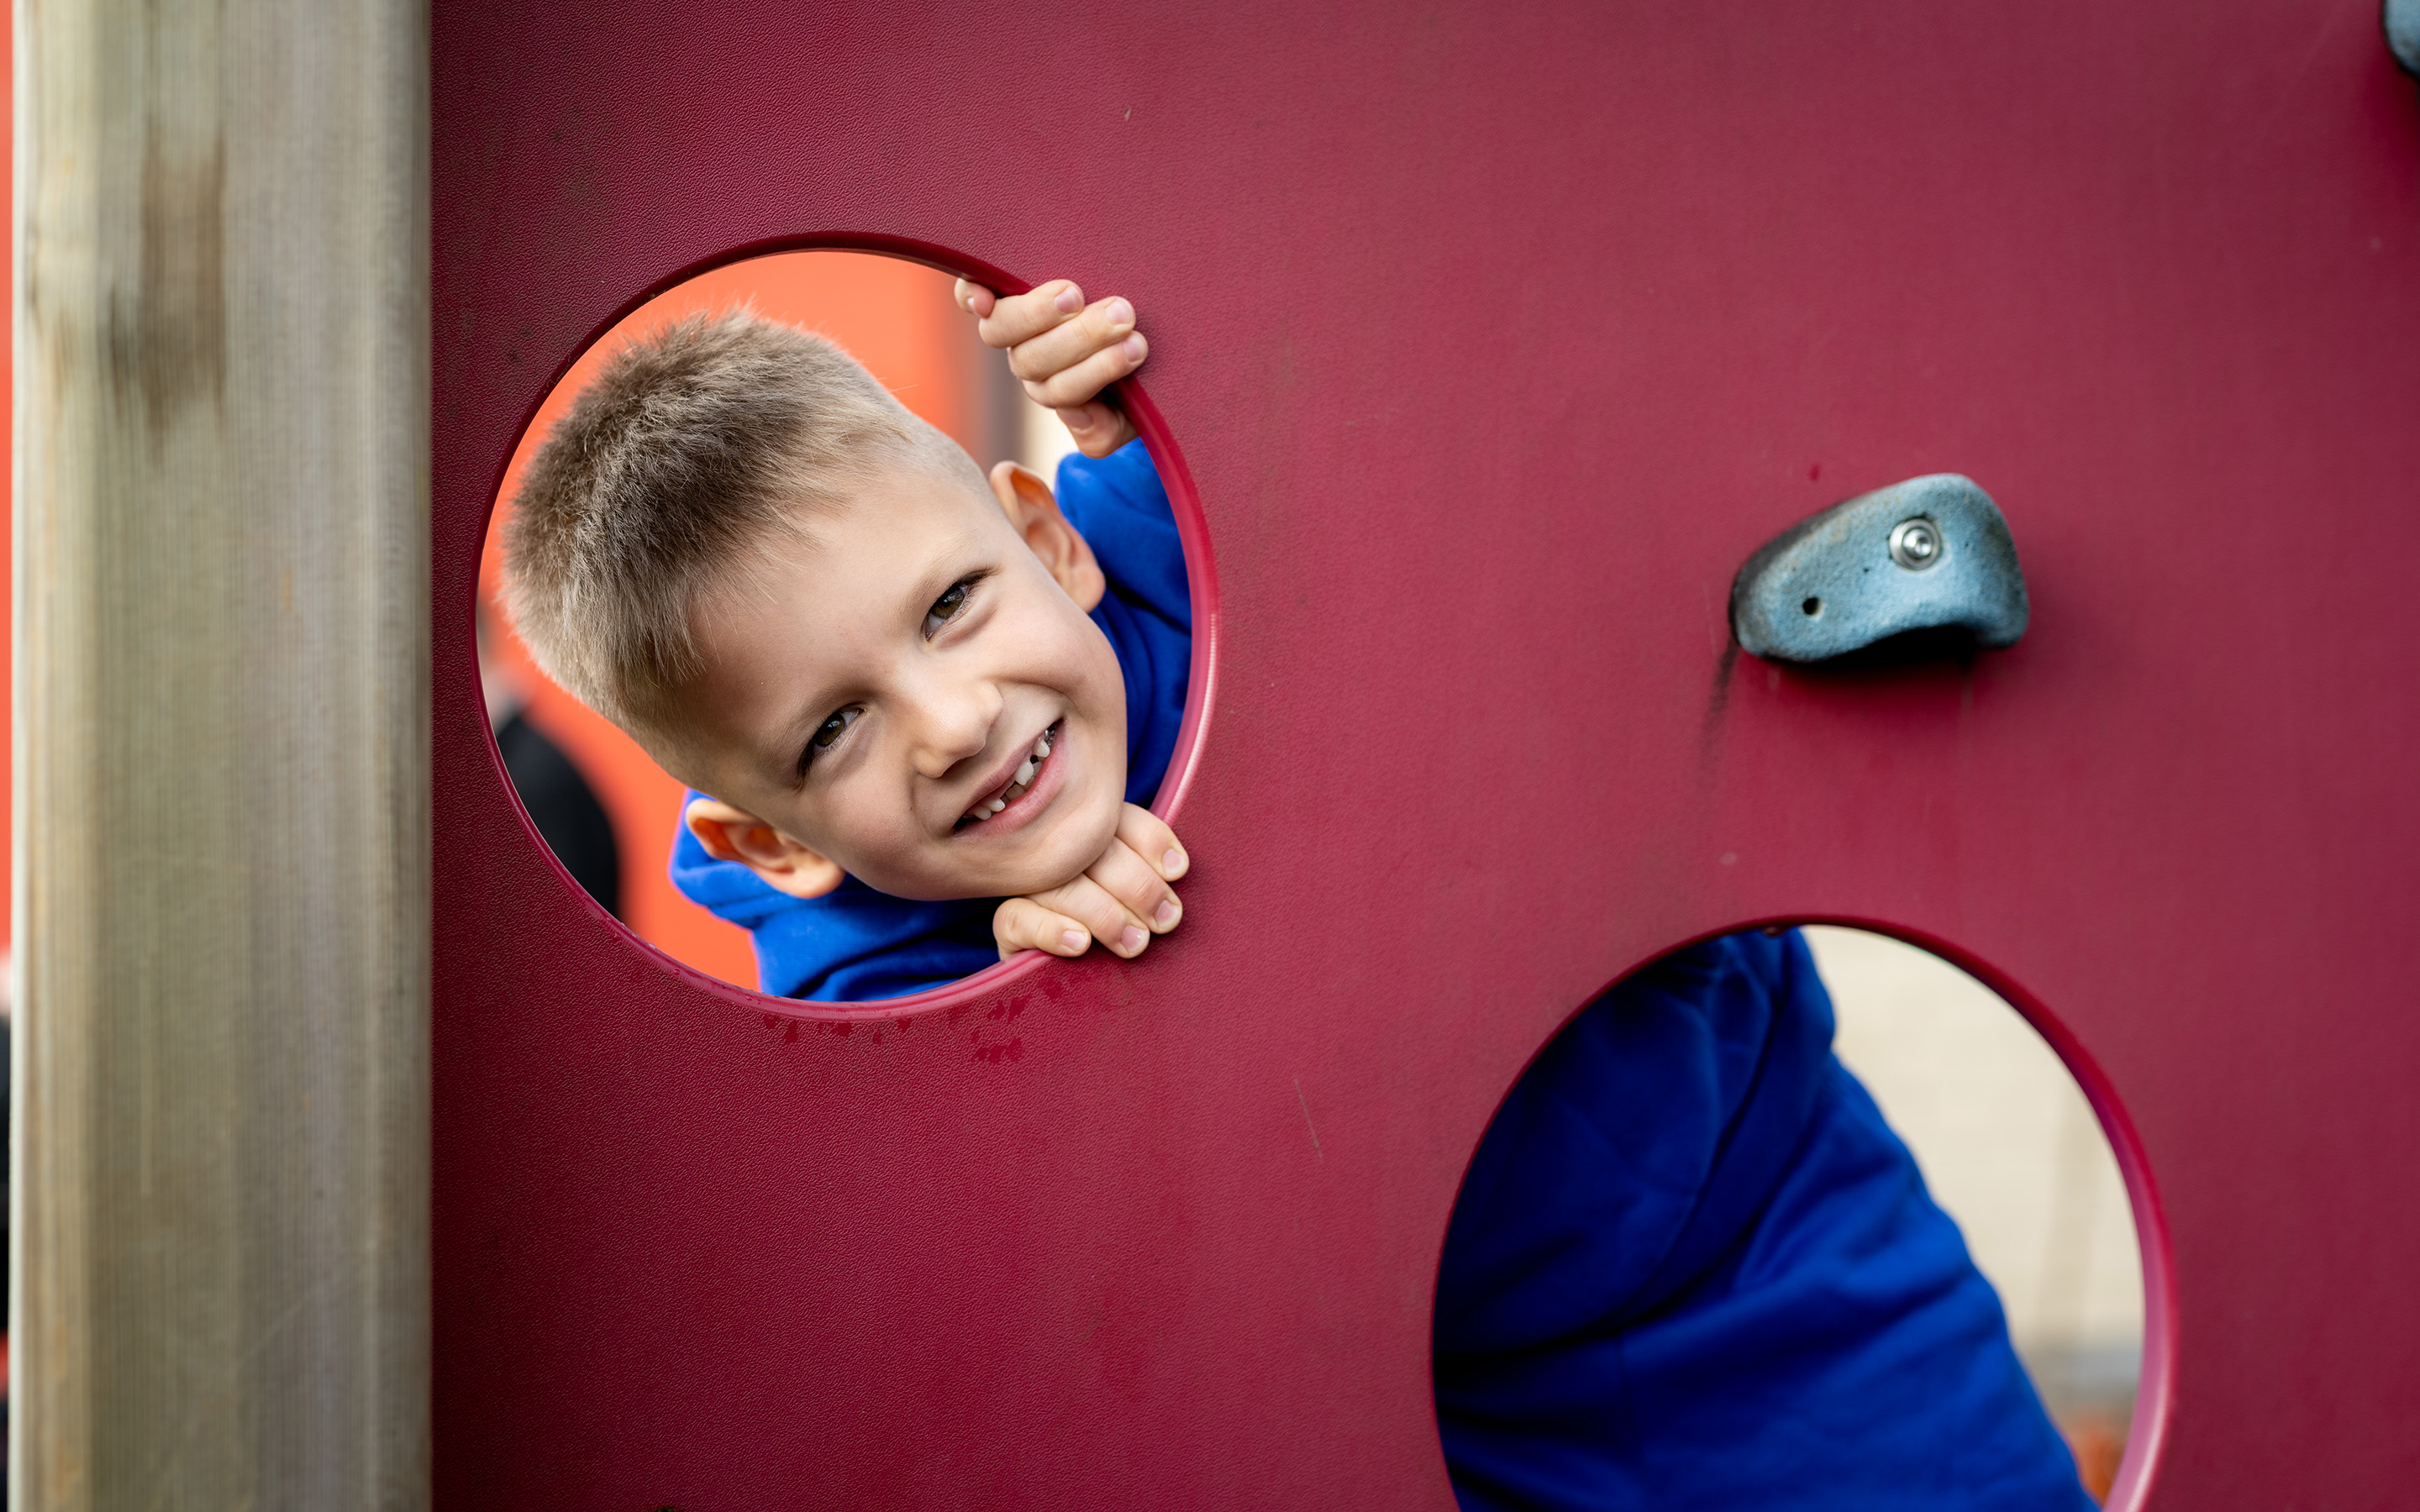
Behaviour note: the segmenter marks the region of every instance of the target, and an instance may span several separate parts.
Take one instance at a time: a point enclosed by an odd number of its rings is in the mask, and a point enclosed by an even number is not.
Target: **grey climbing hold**
[[[2381,18],[2386,39],[2393,55],[2404,69],[2416,77],[2420,77],[2420,0],[2384,0]]]
[[[1961,474],[1922,476],[1847,501],[1801,522],[1762,547],[1745,563],[1733,582],[1730,614],[1740,646],[1759,657],[1802,663],[1828,661],[1913,632],[1960,632],[1986,650],[2013,646],[2026,628],[2030,608],[2012,537],[2001,512],[1983,489]]]

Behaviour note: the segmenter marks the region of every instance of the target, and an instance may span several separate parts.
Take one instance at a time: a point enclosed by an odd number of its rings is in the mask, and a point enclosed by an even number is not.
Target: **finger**
[[[1096,400],[1075,408],[1054,411],[1066,426],[1079,452],[1090,457],[1098,458],[1107,456],[1136,437],[1132,424],[1122,412],[1105,402]]]
[[[1131,915],[1147,921],[1154,933],[1164,933],[1175,927],[1181,917],[1181,905],[1174,893],[1150,862],[1121,840],[1113,842],[1086,872]]]
[[[1189,868],[1189,858],[1168,823],[1139,805],[1123,804],[1115,837],[1154,865],[1156,872],[1171,883],[1182,877]]]
[[[1128,376],[1148,359],[1148,341],[1139,332],[1130,332],[1119,342],[1047,378],[1026,380],[1022,387],[1034,403],[1055,409],[1072,408],[1091,401],[1111,383]]]
[[[1131,302],[1121,297],[1109,297],[1085,307],[1079,315],[1048,328],[1011,348],[1010,370],[1020,379],[1045,382],[1061,372],[1075,367],[1094,353],[1117,346],[1136,329],[1137,316]]]
[[[1092,935],[1078,921],[1057,912],[1030,898],[1005,899],[994,913],[994,936],[1002,960],[1023,949],[1037,949],[1064,957],[1080,956],[1090,946]]]
[[[1006,348],[1026,342],[1077,316],[1085,308],[1081,289],[1068,280],[1054,280],[1024,294],[999,299],[992,312],[978,327],[982,341],[995,348]]]
[[[997,302],[997,296],[992,290],[961,278],[955,281],[954,295],[956,302],[961,309],[980,319],[990,316]]]
[[[1102,886],[1088,875],[1035,896],[1035,901],[1074,919],[1114,954],[1129,959],[1142,952],[1149,943],[1150,932],[1142,918],[1133,915]]]

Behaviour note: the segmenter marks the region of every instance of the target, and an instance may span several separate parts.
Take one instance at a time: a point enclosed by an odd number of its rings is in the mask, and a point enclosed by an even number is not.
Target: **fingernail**
[[[1069,951],[1080,953],[1087,946],[1089,940],[1083,932],[1072,929],[1063,932],[1062,942]]]
[[[1124,354],[1130,364],[1139,365],[1145,360],[1148,350],[1147,342],[1137,332],[1127,336],[1122,346]]]
[[[1122,934],[1122,948],[1128,953],[1137,952],[1143,949],[1147,939],[1145,933],[1141,930],[1133,926],[1126,926]]]
[[[1103,314],[1112,331],[1129,328],[1134,324],[1135,316],[1131,304],[1123,298],[1114,298],[1106,305]]]
[[[1054,299],[1055,309],[1063,314],[1072,314],[1083,308],[1083,299],[1079,288],[1071,284],[1062,290]]]
[[[1172,926],[1180,912],[1178,904],[1173,901],[1162,901],[1156,912],[1155,921],[1163,929]]]
[[[1163,874],[1171,876],[1182,872],[1187,866],[1187,859],[1181,850],[1171,847],[1164,853],[1162,860]]]
[[[1063,420],[1071,431],[1086,431],[1094,427],[1095,421],[1092,409],[1089,406],[1060,411]]]

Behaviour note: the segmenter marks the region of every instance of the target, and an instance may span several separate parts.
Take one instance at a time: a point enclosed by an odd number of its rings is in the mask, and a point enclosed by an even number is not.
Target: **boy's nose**
[[[929,779],[942,779],[960,763],[984,751],[1004,703],[998,691],[987,685],[925,690],[916,701],[914,743],[910,760],[919,774]]]

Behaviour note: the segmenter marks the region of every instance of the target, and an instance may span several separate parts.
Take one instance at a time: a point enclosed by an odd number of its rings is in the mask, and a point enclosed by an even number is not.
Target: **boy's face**
[[[887,474],[843,509],[806,516],[807,541],[781,540],[702,606],[697,629],[708,671],[685,695],[692,783],[764,826],[724,825],[707,844],[730,834],[741,858],[784,891],[819,893],[843,871],[889,894],[919,900],[1012,896],[1057,886],[1080,874],[1108,846],[1116,829],[1126,775],[1125,687],[1113,648],[1084,611],[1100,597],[1100,576],[1089,550],[1033,476],[999,502],[920,471]]]

